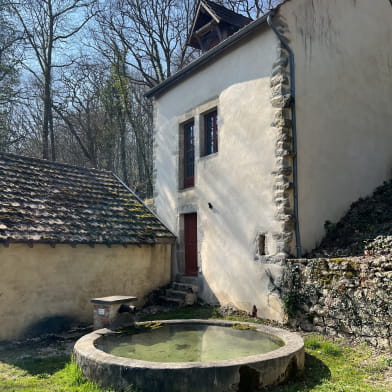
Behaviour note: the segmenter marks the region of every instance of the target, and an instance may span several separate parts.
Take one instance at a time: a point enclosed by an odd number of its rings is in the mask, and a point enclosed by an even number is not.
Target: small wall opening
[[[265,256],[266,254],[266,236],[263,232],[263,234],[258,234],[257,241],[257,254],[260,256]]]

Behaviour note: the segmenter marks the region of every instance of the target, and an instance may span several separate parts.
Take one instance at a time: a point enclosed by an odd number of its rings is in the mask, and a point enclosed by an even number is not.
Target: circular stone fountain
[[[304,351],[303,340],[299,335],[275,328],[258,324],[213,320],[163,320],[154,322],[136,323],[134,331],[114,332],[107,330],[97,330],[79,339],[74,348],[74,358],[85,376],[105,388],[113,388],[120,391],[129,389],[131,385],[143,392],[250,392],[268,385],[280,383],[290,376],[294,376],[304,369]]]

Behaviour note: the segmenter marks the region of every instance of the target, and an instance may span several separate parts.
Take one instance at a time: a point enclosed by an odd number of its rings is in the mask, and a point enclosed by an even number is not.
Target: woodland
[[[198,52],[186,45],[189,29],[199,1],[191,0],[0,0],[0,151],[35,157],[87,167],[113,171],[142,197],[147,198],[152,195],[153,147],[153,103],[144,96],[145,92],[164,80],[199,56]],[[276,5],[277,0],[222,0],[217,2],[234,11],[255,19]]]

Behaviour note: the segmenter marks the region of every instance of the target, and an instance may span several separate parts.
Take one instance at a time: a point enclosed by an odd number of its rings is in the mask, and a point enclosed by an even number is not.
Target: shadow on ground
[[[46,376],[51,375],[64,368],[66,364],[70,361],[70,356],[62,356],[60,357],[36,358],[29,358],[16,361],[13,365],[18,367],[24,370],[29,374],[33,376],[39,376],[43,377]]]
[[[36,376],[44,378],[49,376],[64,368],[70,361],[72,348],[76,340],[81,336],[87,332],[82,330],[72,333],[68,333],[61,336],[54,335],[46,335],[38,338],[34,338],[18,341],[0,342],[0,368],[2,363],[16,367],[24,371],[31,376]]]
[[[323,381],[328,379],[331,377],[331,373],[329,369],[322,361],[312,355],[305,353],[305,368],[302,376],[296,379],[292,379],[283,385],[274,387],[266,388],[265,391],[272,392],[305,392],[310,390],[316,386],[323,383]]]

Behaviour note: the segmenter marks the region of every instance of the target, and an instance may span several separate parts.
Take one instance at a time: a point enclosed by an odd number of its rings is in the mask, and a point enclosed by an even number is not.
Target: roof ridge
[[[220,9],[233,15],[234,16],[239,16],[250,21],[253,21],[253,19],[249,17],[224,6],[214,1],[208,0],[200,0],[203,2],[207,4],[205,5],[212,7],[216,7]],[[215,12],[215,10],[213,8],[211,11]]]
[[[24,160],[27,161],[33,161],[39,163],[46,164],[54,166],[59,166],[72,168],[85,171],[92,171],[96,172],[103,173],[110,176],[113,172],[108,170],[103,169],[93,168],[89,168],[72,164],[54,161],[51,161],[47,159],[40,158],[27,156],[23,155],[19,155],[14,153],[4,152],[0,152],[0,157],[3,156],[11,158]]]
[[[216,13],[213,9],[211,5],[207,0],[201,0],[200,5],[204,5],[204,7],[206,7],[208,12],[209,12],[212,18],[216,20],[219,24],[220,19],[221,19]],[[213,15],[211,15],[212,12]],[[215,19],[217,18],[218,20]]]

